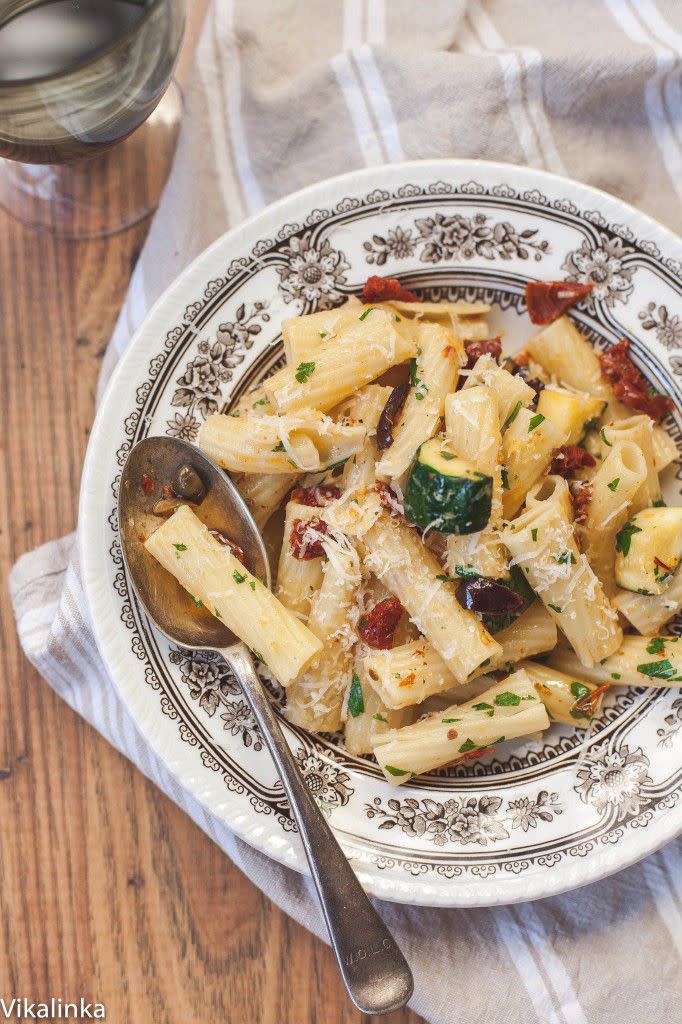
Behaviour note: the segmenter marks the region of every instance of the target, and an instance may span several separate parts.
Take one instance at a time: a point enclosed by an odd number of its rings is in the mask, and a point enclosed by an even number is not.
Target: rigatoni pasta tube
[[[286,609],[259,579],[251,575],[242,563],[234,557],[228,548],[220,544],[188,506],[183,505],[145,541],[146,550],[181,583],[185,589],[210,612],[215,615],[250,648],[260,654],[274,676],[283,686],[287,686],[322,648],[321,642],[299,619]]]
[[[285,320],[282,326],[282,335],[286,360],[289,365],[311,357],[312,353],[318,351],[325,343],[330,343],[342,325],[349,322],[362,312],[362,303],[352,295],[343,306]]]
[[[286,716],[295,724],[318,732],[338,730],[342,722],[344,697],[353,667],[353,645],[356,639],[354,629],[356,614],[354,598],[361,580],[358,556],[353,547],[342,538],[325,541],[326,561],[323,568],[324,575],[321,587],[312,600],[308,624],[313,633],[323,641],[323,648],[309,663],[287,690]]]
[[[588,668],[582,667],[575,653],[566,644],[556,649],[549,659],[551,665],[569,674],[576,673],[593,683],[661,687],[674,686],[679,687],[682,683],[682,639],[675,636],[655,635],[650,636],[626,635],[618,650],[603,661]]]
[[[287,504],[282,544],[278,566],[276,595],[285,607],[305,621],[309,614],[313,597],[320,587],[323,577],[323,561],[321,557],[302,559],[296,558],[291,549],[291,535],[295,524],[299,523],[305,524],[315,517],[319,509],[291,501]]]
[[[365,564],[400,601],[417,627],[427,638],[444,660],[457,681],[464,681],[483,661],[499,653],[500,647],[473,613],[462,608],[457,601],[449,584],[442,579],[442,569],[432,554],[425,548],[417,534],[406,525],[384,513],[364,536],[366,548]]]
[[[369,683],[364,668],[364,660],[360,649],[355,657],[355,669],[350,681],[345,699],[345,710],[344,741],[347,752],[356,755],[370,754],[380,737],[393,728],[399,728],[411,723],[414,714],[411,709],[394,710],[387,708],[378,694]]]
[[[380,695],[388,708],[397,709],[420,703],[437,693],[453,690],[458,684],[442,658],[423,636],[414,641],[395,646],[389,650],[369,650],[363,660],[363,669],[368,682]],[[500,647],[499,653],[480,665],[465,682],[471,681],[479,676],[513,664],[519,660],[552,650],[557,643],[557,631],[555,623],[540,602],[535,602],[509,626],[497,633],[495,638]]]
[[[641,451],[631,440],[620,443],[614,443],[607,456],[589,481],[590,497],[584,521],[576,527],[585,555],[609,597],[617,592],[614,573],[616,535],[630,516],[631,503],[647,476],[647,466]]]
[[[661,496],[661,489],[655,461],[653,428],[654,424],[650,417],[642,414],[606,424],[600,431],[600,451],[602,458],[606,457],[613,446],[619,442],[629,441],[636,445],[644,460],[646,468],[646,477],[637,492],[631,499],[632,511],[636,512],[657,502]]]
[[[527,674],[519,670],[470,701],[427,716],[413,725],[387,732],[374,747],[374,755],[388,780],[398,785],[408,781],[411,776],[421,774],[450,763],[478,749],[485,749],[502,741],[533,733],[548,727],[550,723],[545,708]]]
[[[300,474],[245,474],[237,476],[234,482],[252,514],[258,528],[262,530],[281,503],[300,477]]]
[[[233,472],[279,474],[290,474],[297,471],[313,472],[348,457],[360,449],[367,433],[363,425],[338,423],[314,409],[302,409],[292,415],[249,415],[234,417],[216,413],[208,417],[201,426],[197,443],[200,448],[224,469]]]
[[[505,432],[502,441],[503,480],[503,511],[506,518],[511,518],[522,505],[528,491],[548,468],[554,451],[565,442],[566,434],[541,414],[521,407]]]
[[[493,486],[490,518],[484,530],[470,535],[449,535],[447,539],[447,562],[450,572],[455,572],[457,567],[468,567],[487,577],[501,577],[508,572],[508,558],[499,538],[499,527],[502,516],[502,483],[500,461],[501,436],[498,403],[494,393],[487,387],[479,385],[447,395],[445,402],[446,436],[452,448],[459,456],[472,462],[476,469],[492,478]]]
[[[410,390],[401,414],[393,432],[393,442],[376,465],[377,478],[390,479],[401,477],[408,469],[419,446],[435,434],[443,415],[446,395],[455,389],[460,368],[464,359],[464,348],[460,339],[452,332],[437,324],[422,324],[416,329],[417,355],[411,367]]]
[[[536,393],[520,376],[512,374],[499,364],[488,354],[480,356],[464,381],[464,389],[484,385],[492,391],[497,401],[500,427],[504,427],[517,408],[526,407],[532,404],[536,397]]]
[[[651,634],[656,632],[682,610],[682,569],[675,573],[666,591],[660,595],[647,596],[621,590],[613,597],[613,604],[624,617],[642,634]]]
[[[554,667],[529,661],[519,662],[518,668],[526,672],[533,683],[539,696],[546,708],[551,720],[579,727],[586,727],[599,712],[603,701],[603,692],[596,694],[594,699],[590,701],[590,694],[599,689],[599,684],[589,682],[576,674],[568,675]]]
[[[614,652],[623,640],[616,612],[606,597],[600,582],[576,543],[572,523],[568,520],[560,496],[536,501],[529,508],[503,531],[503,540],[513,557],[511,563],[519,565],[527,579],[585,664],[590,665]]]
[[[339,331],[330,344],[325,344],[314,354],[314,358],[286,367],[264,382],[264,387],[274,406],[281,412],[310,408],[327,411],[364,385],[377,378],[392,366],[402,363],[416,355],[416,345],[401,332],[393,311],[387,308],[367,307],[353,322]]]

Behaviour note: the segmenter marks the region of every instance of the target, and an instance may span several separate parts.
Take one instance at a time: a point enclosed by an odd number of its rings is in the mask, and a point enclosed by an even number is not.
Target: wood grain
[[[25,995],[35,999],[84,997],[104,1002],[112,1024],[182,1024],[220,1021],[229,1024],[349,1024],[361,1019],[346,997],[330,950],[274,907],[185,815],[56,697],[21,655],[4,580],[11,563],[25,550],[75,529],[80,472],[94,409],[94,392],[100,363],[148,224],[103,241],[71,243],[32,233],[0,212],[0,385],[2,396],[0,462],[0,562],[2,566],[0,687],[0,996]],[[383,1018],[388,1024],[417,1024],[419,1018],[406,1011]]]

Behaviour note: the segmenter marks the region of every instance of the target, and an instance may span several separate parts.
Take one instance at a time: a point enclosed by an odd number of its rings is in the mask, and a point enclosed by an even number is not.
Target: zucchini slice
[[[571,391],[563,388],[550,386],[541,391],[536,410],[567,434],[567,444],[578,444],[583,438],[587,430],[603,413],[607,403],[603,400],[584,393]]]
[[[490,519],[493,481],[491,477],[479,472],[473,464],[459,457],[444,438],[434,438],[423,443],[418,450],[410,470],[405,492],[404,507],[405,515],[409,522],[424,530],[431,527],[445,534],[468,534],[482,530]]]
[[[645,595],[659,595],[665,592],[682,559],[682,507],[650,507],[639,512],[629,520],[616,536],[616,549],[615,574],[618,587]]]

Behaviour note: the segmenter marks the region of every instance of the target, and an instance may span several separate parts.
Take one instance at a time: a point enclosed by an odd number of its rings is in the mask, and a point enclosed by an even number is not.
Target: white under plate
[[[80,504],[83,574],[99,646],[120,693],[143,735],[182,785],[238,835],[279,862],[306,871],[305,861],[276,773],[234,680],[218,658],[177,649],[155,633],[128,587],[117,538],[115,505],[121,469],[132,445],[143,436],[167,434],[193,440],[204,416],[233,402],[281,360],[280,327],[283,318],[336,304],[359,289],[369,274],[395,275],[426,298],[482,299],[495,305],[492,326],[503,329],[512,348],[531,332],[524,301],[525,281],[570,278],[594,283],[592,298],[571,312],[583,331],[600,347],[630,337],[636,361],[655,385],[673,396],[677,407],[674,437],[682,438],[682,242],[652,220],[606,194],[540,171],[476,161],[432,161],[373,168],[327,181],[279,202],[215,243],[178,278],[153,308],[119,365],[97,416],[87,455]],[[385,781],[373,760],[349,756],[336,741],[288,729],[301,766],[366,889],[379,897],[414,904],[453,906],[492,905],[547,896],[602,878],[655,850],[682,829],[682,701],[679,690],[613,688],[587,748],[581,751],[582,732],[556,725],[537,741],[508,743],[479,761],[434,773],[396,789]],[[680,505],[680,470],[666,473],[667,498]]]

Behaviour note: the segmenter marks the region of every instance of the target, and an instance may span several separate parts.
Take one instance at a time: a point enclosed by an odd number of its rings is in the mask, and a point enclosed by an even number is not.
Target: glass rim
[[[106,46],[96,50],[65,70],[46,74],[8,80],[0,79],[0,92],[23,88],[66,78],[94,64],[102,58],[115,50],[134,35],[149,17],[163,4],[170,0],[151,0],[150,5],[146,6],[141,17],[112,42]],[[40,6],[48,6],[58,0],[46,0],[45,4]],[[6,24],[10,24],[15,19],[11,18]],[[21,12],[16,17],[22,17]],[[4,26],[0,26],[1,31]]]

